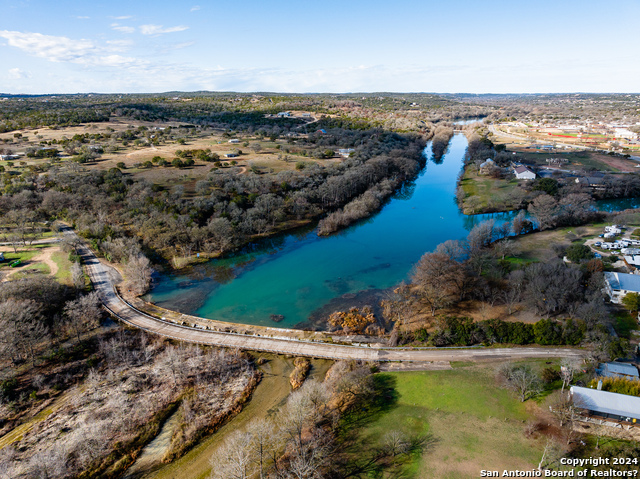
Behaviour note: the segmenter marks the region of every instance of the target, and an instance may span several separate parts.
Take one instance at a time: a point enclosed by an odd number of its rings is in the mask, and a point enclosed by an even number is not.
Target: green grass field
[[[31,276],[35,274],[41,274],[48,275],[50,274],[50,270],[49,266],[44,263],[36,263],[29,266],[11,275],[10,278],[12,280],[20,279]]]
[[[465,194],[465,198],[462,207],[465,214],[473,214],[492,211],[497,209],[502,210],[516,207],[511,202],[510,197],[519,184],[517,180],[509,180],[492,178],[488,176],[480,175],[467,169],[463,178],[460,184]]]
[[[17,253],[11,252],[4,252],[5,261],[1,264],[3,268],[11,269],[9,266],[10,262],[20,259],[22,263],[29,262],[32,258],[40,253],[40,250],[34,246],[34,247],[28,250],[22,251],[19,250]]]
[[[538,441],[526,438],[523,432],[525,422],[533,416],[529,411],[529,403],[522,404],[508,392],[495,384],[493,369],[484,365],[443,371],[405,372],[378,374],[376,380],[385,382],[390,388],[386,408],[382,408],[360,432],[360,451],[365,452],[380,446],[389,431],[399,430],[410,436],[427,435],[426,450],[420,455],[415,455],[398,469],[383,471],[370,477],[389,478],[478,478],[482,469],[530,469],[538,464],[543,447]]]
[[[71,275],[71,267],[72,263],[68,258],[68,254],[61,251],[52,253],[52,259],[56,264],[58,266],[58,270],[55,275],[56,279],[60,282],[66,284],[71,285],[72,280]]]

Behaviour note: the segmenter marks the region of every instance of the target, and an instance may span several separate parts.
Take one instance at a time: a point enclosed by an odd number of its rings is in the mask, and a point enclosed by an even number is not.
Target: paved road
[[[419,349],[383,348],[332,344],[291,339],[280,339],[199,329],[179,325],[150,316],[135,309],[121,299],[114,291],[114,270],[101,262],[85,244],[78,250],[84,261],[88,273],[105,307],[120,320],[132,326],[156,334],[182,341],[293,355],[333,359],[350,359],[372,361],[470,361],[498,359],[546,358],[561,357],[583,357],[584,351],[567,348],[463,348]],[[74,235],[72,229],[63,230],[65,234]]]

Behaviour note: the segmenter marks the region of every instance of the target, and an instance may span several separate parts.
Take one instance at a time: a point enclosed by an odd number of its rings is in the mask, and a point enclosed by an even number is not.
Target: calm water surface
[[[487,218],[495,218],[499,221],[512,218],[516,213],[468,216],[461,213],[455,202],[456,177],[461,168],[467,142],[463,134],[456,134],[452,140],[449,150],[441,162],[436,163],[430,159],[418,178],[393,197],[378,214],[331,237],[318,237],[314,229],[310,228],[263,242],[235,256],[197,266],[187,276],[162,275],[148,298],[164,307],[213,319],[250,324],[275,325],[269,315],[284,315],[284,320],[277,326],[290,327],[306,321],[313,312],[340,298],[351,300],[355,294],[361,296],[391,287],[408,278],[411,268],[425,252],[434,250],[437,245],[448,239],[463,239],[475,224]],[[615,210],[638,206],[640,201],[633,199],[605,203],[602,209]],[[424,154],[430,158],[428,147]]]

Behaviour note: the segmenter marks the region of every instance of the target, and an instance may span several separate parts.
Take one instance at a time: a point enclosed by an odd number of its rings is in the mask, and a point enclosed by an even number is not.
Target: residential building
[[[614,272],[604,272],[605,282],[605,291],[609,296],[612,303],[620,303],[622,299],[629,293],[640,293],[640,275],[629,274]]]
[[[528,168],[525,166],[521,165],[514,168],[514,173],[516,178],[520,180],[532,180],[536,178],[536,174]]]
[[[616,362],[600,363],[599,366],[596,370],[596,372],[599,376],[628,379],[633,380],[640,380],[640,375],[638,369],[635,365],[628,363]]]
[[[582,410],[585,416],[598,418],[612,421],[636,424],[640,424],[640,397],[626,395],[588,388],[573,386],[570,389],[570,394],[574,407]]]
[[[235,144],[241,143],[239,139],[232,139],[228,141],[228,143]]]

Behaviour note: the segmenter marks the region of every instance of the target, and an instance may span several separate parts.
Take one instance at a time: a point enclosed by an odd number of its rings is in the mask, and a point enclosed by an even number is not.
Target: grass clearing
[[[50,275],[51,271],[48,265],[44,263],[35,263],[11,275],[9,279],[14,280],[20,279],[37,274]]]
[[[416,456],[393,475],[382,475],[374,477],[439,478],[455,478],[478,477],[481,469],[529,469],[537,465],[543,448],[542,444],[523,435],[524,422],[532,417],[529,404],[522,404],[507,391],[495,385],[492,368],[483,365],[443,371],[381,373],[376,376],[392,385],[394,393],[388,396],[390,404],[362,430],[360,447],[370,449],[378,447],[387,432],[398,429],[407,434],[431,434],[432,442],[420,457]]]
[[[3,267],[9,268],[9,264],[14,261],[19,259],[23,264],[33,259],[37,255],[41,253],[40,248],[36,248],[38,247],[34,245],[33,249],[21,251],[14,253],[13,251],[4,253],[5,260],[2,264]]]
[[[56,279],[60,282],[66,284],[71,285],[72,281],[71,272],[72,261],[69,261],[68,254],[61,251],[52,253],[51,259],[58,265],[58,270],[55,275]]]
[[[552,249],[552,244],[561,244],[567,246],[577,239],[583,241],[591,237],[596,236],[602,232],[602,224],[593,224],[588,226],[559,228],[554,230],[538,232],[519,236],[514,238],[515,245],[521,253],[517,259],[523,262],[534,261],[545,262],[557,257],[556,253]]]
[[[480,175],[475,171],[471,171],[471,168],[466,168],[464,177],[460,183],[461,187],[465,193],[465,198],[462,205],[463,213],[470,214],[515,208],[515,204],[510,200],[518,195],[514,194],[519,187],[519,183],[516,179],[509,180]]]

